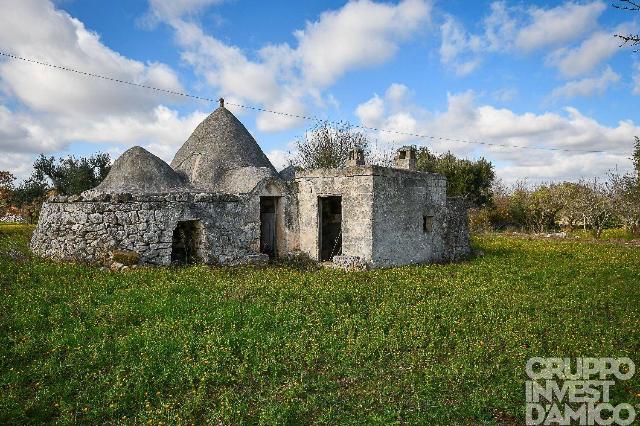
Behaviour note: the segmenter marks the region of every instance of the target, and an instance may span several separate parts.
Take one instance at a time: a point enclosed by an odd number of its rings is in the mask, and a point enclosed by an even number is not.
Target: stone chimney
[[[354,148],[349,152],[348,157],[347,165],[348,167],[359,166],[365,165],[365,161],[364,150],[361,148]]]
[[[413,146],[404,146],[398,150],[395,159],[395,164],[396,168],[404,169],[409,170],[416,170],[416,148]]]
[[[224,108],[224,98],[219,98],[219,106],[222,108]]]

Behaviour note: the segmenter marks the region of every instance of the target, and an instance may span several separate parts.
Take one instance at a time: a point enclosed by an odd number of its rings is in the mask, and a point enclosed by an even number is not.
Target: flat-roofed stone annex
[[[221,102],[221,106],[200,123],[176,154],[170,165],[141,147],[130,148],[115,161],[109,174],[97,188],[75,196],[52,196],[44,204],[30,244],[33,252],[43,257],[103,263],[112,260],[114,252],[135,252],[140,263],[160,265],[199,263],[228,265],[261,261],[268,258],[304,254],[318,261],[332,262],[343,267],[384,267],[455,260],[469,253],[467,212],[462,200],[446,197],[446,179],[440,175],[416,171],[416,153],[414,147],[402,147],[397,153],[394,167],[384,167],[365,164],[363,153],[356,150],[350,154],[346,168],[295,171],[291,166],[278,173],[251,134]]]

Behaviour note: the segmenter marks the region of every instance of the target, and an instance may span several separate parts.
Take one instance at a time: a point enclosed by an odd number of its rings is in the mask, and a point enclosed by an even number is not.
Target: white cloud
[[[144,145],[168,160],[172,153],[204,116],[201,112],[183,117],[161,103],[175,101],[170,96],[77,74],[16,60],[0,60],[0,90],[4,96],[0,101],[0,148],[5,156],[22,161],[16,164],[3,161],[0,165],[24,177],[24,171],[37,153],[49,153],[65,150],[72,142],[106,143],[126,147],[136,144]],[[83,23],[57,8],[49,0],[20,0],[0,14],[0,44],[12,54],[68,67],[171,90],[182,90],[178,77],[170,67],[161,63],[143,63],[123,56],[104,45],[97,34],[87,29]]]
[[[608,126],[582,114],[577,109],[568,107],[564,109],[564,113],[516,113],[508,109],[478,104],[473,92],[469,91],[449,96],[448,109],[442,112],[429,111],[407,102],[394,106],[385,98],[375,96],[358,106],[356,113],[364,126],[434,136],[436,139],[422,139],[406,135],[401,136],[383,132],[372,134],[374,138],[394,142],[386,147],[391,148],[407,143],[414,143],[427,146],[436,152],[450,151],[460,156],[470,156],[483,155],[498,165],[498,174],[508,182],[527,177],[535,179],[573,179],[585,176],[601,175],[618,164],[622,168],[629,167],[629,156],[634,134],[640,134],[640,127],[630,121],[621,121],[615,126]],[[498,144],[578,150],[605,150],[606,154],[518,149],[484,145],[452,140],[442,140],[437,137]]]
[[[146,64],[126,58],[102,44],[98,35],[86,29],[83,23],[56,8],[47,0],[24,0],[13,4],[11,8],[0,14],[0,44],[16,55],[105,75],[124,80],[151,85],[170,90],[182,90],[177,77],[170,68],[163,64],[156,63]],[[160,99],[168,99],[148,90],[137,89],[90,77],[14,60],[6,60],[0,63],[0,75],[3,81],[3,89],[20,100],[26,106],[40,112],[74,114],[80,116],[99,114],[121,114],[156,105]]]
[[[441,35],[440,57],[443,64],[450,65],[455,71],[457,75],[462,76],[469,74],[476,69],[480,62],[477,57],[465,61],[458,58],[469,52],[475,53],[482,48],[477,42],[479,38],[475,38],[468,35],[462,25],[453,16],[448,16],[440,27]]]
[[[518,24],[516,18],[512,16],[512,12],[507,7],[506,2],[502,1],[496,1],[491,4],[491,13],[485,18],[483,23],[484,27],[484,36],[481,41],[487,51],[497,51],[502,49],[511,42],[517,32]]]
[[[300,57],[303,75],[310,83],[325,86],[333,82],[348,70],[381,63],[387,60],[396,52],[399,42],[409,37],[428,19],[430,12],[430,5],[422,0],[405,0],[396,5],[377,3],[367,0],[359,0],[348,3],[337,11],[324,12],[316,22],[308,22],[304,30],[297,31],[295,35],[298,41],[297,53]]]
[[[264,45],[257,53],[254,59],[249,59],[248,54],[237,47],[229,45],[204,32],[201,26],[187,17],[158,12],[176,32],[176,39],[182,50],[182,56],[207,83],[217,88],[226,97],[235,97],[240,102],[254,103],[271,110],[284,109],[298,115],[305,115],[307,101],[312,101],[319,105],[330,103],[331,99],[323,100],[323,91],[349,71],[382,63],[392,57],[402,42],[416,33],[430,21],[431,3],[427,0],[403,0],[395,5],[364,0],[356,0],[348,3],[340,9],[322,13],[318,19],[305,25],[304,29],[294,32],[297,44]],[[262,131],[279,131],[301,124],[302,120],[291,117],[262,113],[257,118],[258,129]],[[154,11],[156,6],[152,2],[151,7]]]
[[[593,33],[579,45],[573,48],[565,48],[559,49],[551,54],[548,59],[549,63],[556,66],[564,77],[575,77],[589,72],[596,68],[599,64],[607,60],[617,53],[620,49],[619,42],[616,38],[612,36],[612,33],[626,33],[634,31],[636,26],[632,24],[624,24],[619,26],[611,32],[607,31],[597,31]]]
[[[567,2],[559,6],[549,9],[544,9],[533,6],[529,11],[531,22],[519,31],[515,40],[516,47],[525,51],[530,51],[549,46],[558,45],[574,40],[596,27],[598,18],[606,8],[606,4],[600,0],[586,3]]]
[[[492,98],[498,102],[505,103],[510,102],[516,98],[518,94],[518,90],[514,88],[506,88],[500,89],[495,91],[491,94]]]
[[[603,71],[600,76],[570,81],[558,88],[554,89],[550,95],[551,99],[558,99],[562,98],[569,99],[580,96],[585,97],[597,94],[602,95],[612,84],[617,83],[620,79],[620,75],[613,71],[608,65]]]
[[[468,48],[467,34],[463,26],[453,16],[447,16],[444,22],[440,27],[442,40],[440,48],[440,58],[443,63],[450,63],[460,55],[464,51]]]
[[[367,126],[376,127],[381,124],[384,117],[385,111],[384,102],[378,95],[374,95],[371,99],[357,106],[355,113],[361,123],[366,123]]]
[[[41,123],[35,118],[25,113],[16,113],[10,110],[5,105],[0,105],[0,150],[3,154],[18,154],[22,156],[38,152],[48,152],[63,148],[65,143],[54,136],[49,128]],[[12,164],[13,168],[18,167],[18,165]]]
[[[282,170],[290,164],[290,156],[288,152],[281,150],[276,149],[267,152],[266,154],[270,161],[278,171]]]
[[[206,114],[199,112],[195,112],[187,116],[180,117],[177,112],[165,106],[160,105],[154,108],[146,117],[118,116],[112,116],[100,121],[92,121],[80,124],[75,128],[69,125],[59,126],[65,129],[61,137],[67,140],[85,140],[95,143],[110,143],[127,147],[137,144],[145,146],[165,160],[170,161],[177,150],[184,142],[196,126],[206,118]]]
[[[5,171],[10,171],[15,176],[18,181],[22,181],[30,176],[32,172],[32,165],[33,157],[31,154],[15,153],[4,153],[0,158],[0,170]]]
[[[505,1],[492,2],[490,13],[482,21],[482,31],[476,34],[468,33],[464,26],[452,16],[447,15],[441,25],[441,38],[440,57],[442,63],[449,66],[459,75],[466,75],[474,71],[480,64],[484,55],[493,52],[508,52],[529,53],[544,48],[561,46],[580,39],[597,27],[597,20],[607,6],[599,0],[588,3],[566,2],[558,6],[547,9],[536,7],[524,9],[518,6],[508,7]],[[565,75],[574,76],[592,69],[615,52],[611,45],[617,46],[615,40],[609,35],[605,38],[605,32],[601,31],[595,33],[580,46],[574,49],[560,48],[551,56],[550,63],[560,66]]]
[[[463,75],[472,71],[479,65],[480,61],[479,55],[484,53],[508,50],[517,31],[518,21],[514,14],[514,10],[509,9],[504,1],[495,1],[490,6],[491,12],[482,21],[483,32],[479,34],[469,34],[461,23],[452,16],[448,14],[440,28],[442,40],[440,50],[441,61],[446,64],[452,64],[459,74]],[[467,56],[464,60],[459,59],[460,56]]]
[[[269,107],[272,111],[285,112],[287,115],[263,112],[258,115],[256,122],[258,129],[265,132],[275,132],[282,131],[296,127],[305,119],[299,118],[305,114],[305,107],[301,99],[294,96],[284,96],[277,101],[270,103]]]

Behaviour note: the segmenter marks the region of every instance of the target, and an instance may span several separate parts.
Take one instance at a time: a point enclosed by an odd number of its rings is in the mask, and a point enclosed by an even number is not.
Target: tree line
[[[589,231],[596,237],[600,237],[605,228],[622,227],[635,237],[640,236],[640,139],[636,137],[632,156],[633,172],[624,174],[613,171],[602,177],[589,179],[581,179],[575,182],[552,183],[529,186],[521,181],[509,189],[495,182],[492,188],[492,202],[481,209],[473,209],[471,217],[471,227],[476,230],[502,230],[507,229],[541,233],[563,229],[572,230],[579,227]]]
[[[16,186],[16,177],[8,171],[0,171],[0,217],[7,215],[13,215],[23,217],[30,223],[36,223],[43,202],[48,195],[56,194],[67,195],[74,195],[95,187],[104,179],[110,170],[111,164],[110,156],[105,153],[100,153],[87,157],[79,157],[71,156],[58,158],[42,155],[34,162],[32,175]]]

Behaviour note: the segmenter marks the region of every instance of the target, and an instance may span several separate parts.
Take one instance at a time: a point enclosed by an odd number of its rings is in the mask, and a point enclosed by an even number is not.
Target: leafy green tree
[[[76,158],[73,156],[62,158],[56,161],[54,157],[47,157],[42,155],[34,162],[34,168],[39,177],[46,176],[51,182],[55,190],[59,193],[66,195],[78,194],[86,190],[96,187],[106,176],[110,169],[110,158],[108,154],[104,153],[100,153],[87,158],[85,157]]]
[[[614,206],[618,220],[622,223],[629,233],[634,236],[640,236],[640,138],[635,137],[635,141],[633,153],[631,158],[634,168],[634,173],[630,174],[620,175],[612,172],[610,180],[612,185],[614,197]]]
[[[529,229],[534,232],[544,232],[556,228],[556,222],[557,216],[563,207],[563,202],[559,195],[560,193],[558,185],[541,185],[531,192],[528,197],[527,214]]]
[[[315,125],[301,137],[296,140],[295,143],[297,153],[292,160],[293,165],[304,169],[327,168],[337,168],[345,166],[347,161],[348,155],[351,150],[357,148],[363,149],[367,157],[369,150],[369,142],[365,133],[356,130],[348,123],[344,122],[338,123],[334,123],[327,121],[321,121]]]
[[[614,202],[613,204],[618,219],[632,236],[640,236],[640,185],[636,176],[628,175],[621,176],[614,173],[611,178],[613,189]]]
[[[34,170],[31,176],[20,184],[15,190],[13,196],[13,201],[19,209],[21,214],[28,219],[31,224],[37,221],[42,203],[50,191],[65,195],[74,195],[95,187],[105,178],[110,169],[110,158],[108,154],[100,153],[89,157],[76,158],[71,156],[57,160],[53,157],[40,156],[34,163]]]
[[[35,172],[31,177],[22,182],[16,189],[14,195],[14,200],[17,206],[19,207],[39,199],[44,199],[49,189],[49,185],[43,177],[39,177]]]
[[[585,189],[581,193],[578,203],[585,216],[585,223],[590,226],[592,234],[598,239],[601,235],[604,228],[610,225],[615,215],[615,196],[612,183],[599,179],[595,178],[591,180],[582,180],[578,183]]]
[[[29,223],[35,223],[38,219],[42,204],[49,189],[49,185],[46,180],[45,176],[38,172],[34,171],[31,176],[20,184],[15,190],[13,200],[19,211],[20,215],[27,219]]]
[[[571,231],[574,229],[577,223],[581,222],[585,225],[585,215],[581,203],[584,192],[588,190],[583,186],[577,183],[571,182],[563,182],[557,186],[557,193],[559,198],[562,202],[562,208],[559,214],[561,219]]]
[[[491,189],[495,176],[495,172],[492,163],[482,158],[478,160],[474,161],[458,158],[449,152],[441,155],[436,155],[432,153],[425,147],[418,149],[417,158],[417,169],[422,171],[441,174],[447,177],[447,194],[450,196],[463,196],[473,205],[478,207],[485,206],[491,203],[492,199],[492,193]]]

